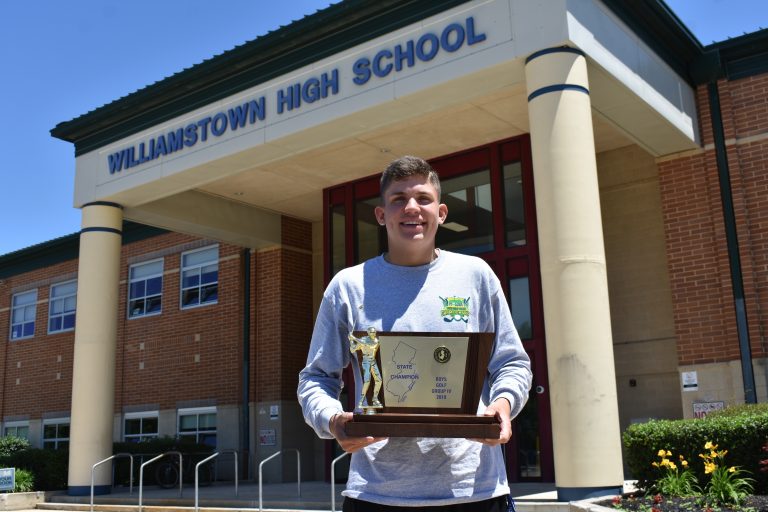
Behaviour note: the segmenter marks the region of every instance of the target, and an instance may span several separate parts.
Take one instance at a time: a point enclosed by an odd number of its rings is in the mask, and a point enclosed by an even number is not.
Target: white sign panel
[[[0,471],[0,491],[13,491],[15,487],[15,468],[2,468]]]
[[[698,386],[697,371],[691,371],[689,372],[683,372],[681,376],[682,380],[682,387],[683,391],[698,391]]]

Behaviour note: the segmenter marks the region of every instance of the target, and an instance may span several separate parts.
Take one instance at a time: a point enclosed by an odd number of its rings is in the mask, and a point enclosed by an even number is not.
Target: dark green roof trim
[[[742,78],[768,72],[768,29],[762,30],[706,46],[705,51],[710,52],[717,52],[722,68],[722,75],[730,80]]]
[[[51,130],[52,136],[74,143],[76,156],[83,154],[277,77],[463,3],[467,0],[345,0],[155,83],[70,121],[61,123]],[[605,5],[682,77],[692,85],[705,83],[717,77],[739,78],[766,71],[765,31],[704,47],[662,0],[602,0]]]
[[[461,4],[469,0],[445,0],[438,2],[431,0],[347,0],[336,4],[201,63],[70,121],[61,123],[51,130],[52,136],[75,143],[75,156],[83,154],[178,116],[291,72],[302,67]]]
[[[0,256],[0,279],[9,277],[44,268],[67,261],[79,258],[79,232],[64,236]],[[167,230],[128,221],[124,221],[123,226],[122,244],[125,245],[167,233]]]

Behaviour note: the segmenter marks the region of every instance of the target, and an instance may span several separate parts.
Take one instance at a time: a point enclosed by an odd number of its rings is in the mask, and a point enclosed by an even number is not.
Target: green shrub
[[[50,450],[31,448],[0,457],[0,465],[7,467],[14,467],[32,472],[36,490],[41,491],[62,490],[67,488],[68,468],[68,450]]]
[[[633,477],[638,480],[639,487],[646,489],[652,486],[658,474],[652,465],[660,449],[669,450],[676,454],[682,455],[689,460],[699,482],[706,481],[703,464],[692,462],[700,460],[698,456],[706,442],[712,442],[728,449],[730,465],[738,466],[756,480],[754,485],[756,494],[768,494],[768,473],[760,472],[759,460],[764,457],[761,447],[768,437],[768,415],[762,407],[755,408],[747,407],[737,411],[730,411],[703,419],[681,420],[656,420],[641,424],[631,425],[623,434],[626,462]]]
[[[14,492],[32,492],[34,489],[34,475],[30,471],[23,469],[17,468],[15,472],[15,481]]]
[[[13,436],[6,436],[4,437],[0,437],[0,457],[7,456],[19,451],[21,451],[30,448],[29,440]]]

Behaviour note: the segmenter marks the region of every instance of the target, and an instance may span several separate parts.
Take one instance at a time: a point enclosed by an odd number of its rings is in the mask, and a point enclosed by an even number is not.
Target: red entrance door
[[[442,200],[448,207],[448,218],[438,231],[437,246],[443,249],[480,256],[493,268],[505,289],[516,326],[533,365],[534,383],[527,405],[515,421],[513,439],[506,447],[509,481],[554,481],[554,470],[543,320],[530,146],[528,137],[519,137],[436,159],[430,162],[441,176]],[[378,204],[379,174],[325,190],[325,254],[326,282],[339,270],[377,255],[386,250],[386,234],[373,217],[373,208]]]

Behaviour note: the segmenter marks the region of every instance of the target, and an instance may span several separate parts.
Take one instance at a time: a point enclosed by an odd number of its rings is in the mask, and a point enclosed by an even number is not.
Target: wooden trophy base
[[[355,414],[352,421],[346,423],[346,435],[356,437],[372,436],[377,437],[422,437],[445,438],[466,438],[475,439],[498,438],[501,430],[500,420],[494,416],[483,416],[464,414],[414,414],[380,413],[378,414]]]

